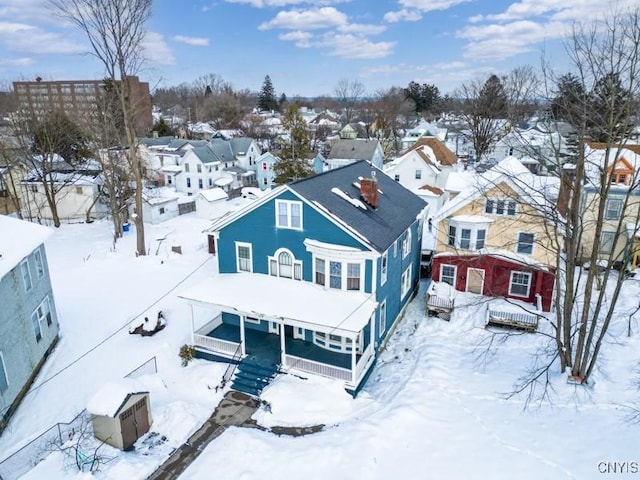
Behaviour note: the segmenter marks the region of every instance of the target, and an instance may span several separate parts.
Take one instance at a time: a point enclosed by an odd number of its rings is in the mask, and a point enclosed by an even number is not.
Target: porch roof
[[[283,320],[290,325],[321,332],[340,334],[351,337],[360,332],[369,321],[377,306],[376,302],[367,294],[328,289],[313,283],[276,277],[263,274],[238,273],[216,275],[183,292],[179,296],[190,303],[217,307],[224,311],[276,320]]]

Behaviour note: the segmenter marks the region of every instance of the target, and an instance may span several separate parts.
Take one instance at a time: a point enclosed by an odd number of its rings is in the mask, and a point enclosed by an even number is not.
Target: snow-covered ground
[[[303,437],[280,436],[254,429],[230,428],[213,442],[180,478],[189,479],[351,478],[522,479],[600,478],[607,462],[626,462],[629,474],[640,460],[637,448],[640,426],[629,422],[625,406],[640,397],[633,384],[640,355],[639,324],[634,318],[634,336],[626,337],[627,317],[639,303],[640,287],[637,280],[626,281],[613,331],[619,338],[610,338],[603,350],[601,368],[594,374],[594,384],[587,388],[566,384],[566,377],[553,370],[551,400],[525,408],[525,396],[505,397],[532,363],[531,357],[544,340],[541,336],[529,334],[510,336],[487,356],[481,353],[490,333],[484,329],[484,304],[466,293],[456,296],[456,309],[450,322],[424,316],[423,289],[410,305],[360,395],[354,400],[335,382],[320,378],[303,379],[281,374],[262,394],[269,407],[260,409],[255,417],[262,425],[306,426],[324,424],[324,431]],[[158,375],[139,379],[151,393],[153,431],[168,438],[153,450],[142,444],[133,452],[107,451],[117,457],[91,478],[106,479],[143,479],[209,415],[223,394],[215,390],[225,366],[198,360],[182,368],[176,352],[189,339],[190,319],[187,308],[176,299],[177,292],[215,273],[215,263],[206,252],[206,237],[200,233],[208,224],[190,214],[147,229],[151,256],[134,258],[134,231],[112,251],[108,223],[62,226],[46,245],[61,325],[61,342],[34,384],[43,385],[28,395],[0,440],[0,452],[11,451],[49,425],[73,418],[104,383],[116,380],[152,356],[158,359]],[[24,478],[89,478],[66,467],[60,454],[53,454]],[[153,337],[130,336],[126,330],[135,317],[154,316],[160,309],[166,314],[167,327]],[[169,252],[173,243],[182,245],[183,256]],[[166,236],[157,253],[156,239]],[[87,352],[80,360],[61,370]]]

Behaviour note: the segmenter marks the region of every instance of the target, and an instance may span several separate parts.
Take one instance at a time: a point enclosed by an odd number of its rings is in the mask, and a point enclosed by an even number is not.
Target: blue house
[[[48,228],[32,223],[0,215],[0,298],[0,432],[4,427],[9,417],[17,407],[47,357],[57,342],[59,329],[44,245],[44,241],[51,235],[52,231]]]
[[[273,167],[280,159],[272,154],[271,152],[265,152],[256,159],[257,170],[256,171],[256,179],[258,186],[261,190],[270,190],[274,185],[275,174]]]
[[[193,346],[205,358],[230,360],[251,357],[276,365],[280,371],[320,375],[342,380],[346,389],[354,394],[358,391],[375,361],[380,348],[400,317],[418,284],[422,226],[425,202],[364,160],[279,187],[247,206],[217,221],[209,231],[216,244],[219,273],[181,295],[192,307]]]

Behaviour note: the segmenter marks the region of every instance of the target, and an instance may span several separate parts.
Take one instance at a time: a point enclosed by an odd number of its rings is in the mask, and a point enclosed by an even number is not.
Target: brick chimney
[[[376,172],[372,170],[370,178],[363,178],[360,182],[360,191],[363,201],[373,208],[377,208],[378,200],[378,182],[376,176]]]

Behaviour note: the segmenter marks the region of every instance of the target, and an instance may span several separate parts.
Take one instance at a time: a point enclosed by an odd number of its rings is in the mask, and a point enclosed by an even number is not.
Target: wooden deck
[[[525,312],[515,312],[492,310],[487,307],[486,326],[495,326],[518,329],[529,331],[536,331],[538,326],[539,315]]]
[[[430,292],[427,292],[426,297],[426,309],[429,316],[436,316],[445,320],[449,321],[455,305],[455,302],[453,298],[447,298],[438,296]]]

